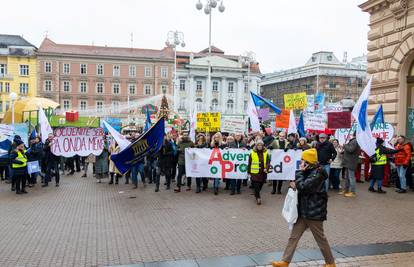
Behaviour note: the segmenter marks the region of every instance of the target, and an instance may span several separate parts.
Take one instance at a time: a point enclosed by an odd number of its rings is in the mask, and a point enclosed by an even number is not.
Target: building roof
[[[41,54],[59,54],[63,55],[84,56],[100,56],[115,57],[138,58],[168,59],[173,60],[174,56],[172,49],[167,47],[161,50],[136,48],[114,47],[104,46],[86,45],[58,44],[54,42],[48,38],[45,38],[39,48],[38,53]]]
[[[305,65],[306,66],[314,65],[319,64],[340,65],[343,64],[341,63],[343,62],[339,61],[333,53],[334,52],[319,51],[321,52],[313,53],[312,55]]]
[[[25,39],[22,37],[18,35],[14,35],[0,34],[0,47],[4,47],[3,48],[11,46],[27,46],[31,47],[36,48],[35,46],[30,43]]]
[[[226,53],[224,51],[220,49],[215,46],[211,46],[211,53],[216,54],[222,54]],[[208,47],[199,52],[200,53],[202,54],[207,53],[209,52],[209,48]]]

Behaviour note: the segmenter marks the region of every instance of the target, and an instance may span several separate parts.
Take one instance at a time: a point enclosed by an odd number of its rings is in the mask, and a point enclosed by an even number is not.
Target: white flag
[[[118,144],[120,148],[121,151],[125,149],[126,147],[130,145],[131,142],[126,139],[123,135],[118,132],[108,123],[104,120],[103,119],[103,123],[108,130],[109,132]]]
[[[354,118],[357,123],[356,138],[359,145],[364,152],[369,156],[375,155],[376,144],[375,140],[371,132],[370,125],[368,122],[368,104],[371,87],[372,81],[372,77],[371,77],[358,100],[353,109],[352,114]]]
[[[250,125],[253,132],[258,132],[261,130],[260,127],[260,122],[258,116],[257,110],[252,97],[251,95],[250,98],[246,111],[246,115],[247,114],[250,120]]]
[[[41,140],[44,144],[47,139],[49,134],[53,134],[53,130],[52,129],[44,112],[43,108],[39,107],[39,115],[38,113],[39,118],[40,130],[41,138]]]
[[[297,134],[297,127],[294,114],[293,110],[290,110],[289,126],[288,130],[288,134],[292,133]]]
[[[190,119],[190,132],[189,136],[192,142],[193,141],[195,144],[196,140],[196,130],[197,116],[197,112],[195,108],[194,111]]]

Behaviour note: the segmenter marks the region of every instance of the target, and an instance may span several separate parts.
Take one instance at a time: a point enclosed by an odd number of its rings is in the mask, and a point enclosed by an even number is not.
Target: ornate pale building
[[[368,77],[373,76],[373,83],[370,102],[370,113],[373,113],[379,103],[383,104],[386,122],[387,121],[396,125],[398,134],[405,134],[411,138],[414,133],[414,25],[414,0],[369,0],[360,5],[361,10],[370,14],[370,30],[368,34],[368,68],[367,66]]]

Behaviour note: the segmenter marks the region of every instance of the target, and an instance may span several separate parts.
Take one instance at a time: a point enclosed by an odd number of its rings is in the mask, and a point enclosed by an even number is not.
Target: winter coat
[[[357,142],[356,138],[352,138],[348,143],[343,146],[344,150],[343,160],[342,162],[342,166],[351,170],[354,171],[356,170],[359,162],[360,148]]]
[[[23,166],[25,167],[14,168],[12,167],[12,175],[15,176],[20,176],[27,175],[27,166]],[[22,162],[20,160],[16,159],[18,156],[17,152],[14,150],[10,152],[10,156],[11,164],[15,163],[18,164],[22,164]],[[27,158],[27,153],[26,156]],[[10,165],[12,166],[14,165]]]
[[[28,157],[28,161],[39,161],[42,159],[43,155],[43,144],[39,142],[40,143],[35,143],[31,145],[29,152],[27,153]]]
[[[105,142],[104,148],[102,152],[99,156],[96,157],[95,169],[95,173],[98,175],[101,175],[106,174],[109,172],[109,168],[108,163],[109,153],[107,147],[107,143]]]
[[[264,146],[266,147],[270,146],[275,139],[272,135],[267,135],[263,137]]]
[[[185,149],[188,148],[194,147],[194,143],[188,138],[183,138],[178,144],[178,165],[185,165]]]
[[[90,154],[85,160],[86,163],[89,163],[94,164],[96,161],[96,156],[94,154]]]
[[[228,143],[228,148],[246,148],[246,146],[241,140],[240,142],[234,141],[235,142]]]
[[[323,221],[327,219],[327,206],[328,198],[327,194],[324,189],[325,180],[328,179],[328,175],[324,169],[320,168],[313,168],[315,169],[306,170],[302,171],[302,170],[296,172],[296,179],[295,181],[298,192],[298,215],[306,219],[319,221]]]
[[[53,154],[51,150],[51,142],[48,140],[46,140],[44,145],[43,148],[44,155],[44,159],[46,163],[46,165],[53,165],[57,163],[60,163],[60,157]]]
[[[408,166],[411,160],[411,155],[412,151],[411,150],[411,146],[407,143],[403,143],[405,144],[397,144],[396,147],[397,150],[401,150],[399,152],[395,154],[395,165],[400,166],[404,166],[402,165]]]
[[[300,144],[300,143],[297,144],[297,149],[301,149],[303,151],[310,149],[312,147],[308,144],[304,144],[302,147]]]
[[[114,162],[110,159],[109,164],[109,172],[111,173],[115,173],[120,174],[120,173],[116,167]],[[114,155],[119,153],[120,151],[120,146],[115,146],[111,145],[110,150],[110,155]],[[95,160],[96,162],[96,157]]]
[[[333,144],[328,141],[326,141],[322,143],[318,142],[316,146],[316,147],[318,154],[318,160],[321,166],[322,165],[328,165],[330,160],[334,160],[337,154],[337,153],[333,145]]]
[[[284,139],[284,145],[282,145],[280,140],[278,139],[274,139],[274,141],[266,148],[271,149],[285,149],[289,147],[289,141],[286,139]]]
[[[160,150],[159,157],[159,166],[160,166],[162,170],[166,170],[170,169],[174,167],[174,162],[173,160],[174,156],[174,152],[172,144],[168,141],[164,141],[164,143]]]
[[[253,174],[249,171],[251,170],[252,158],[251,154],[249,155],[248,166],[247,165],[248,174],[250,174],[251,178],[252,181],[259,182],[266,182],[268,171],[269,173],[270,165],[270,153],[268,150],[267,153],[266,166],[264,166],[264,152],[267,150],[261,150],[263,151],[259,152],[254,149],[254,151],[258,153],[258,156],[260,164],[260,168],[259,173],[255,174]],[[266,173],[265,171],[266,169]]]
[[[337,155],[332,163],[331,162],[330,168],[337,169],[342,169],[343,165],[343,150],[339,145],[336,149]]]

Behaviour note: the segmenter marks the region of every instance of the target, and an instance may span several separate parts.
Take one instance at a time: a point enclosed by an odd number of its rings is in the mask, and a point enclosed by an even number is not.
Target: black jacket
[[[241,140],[240,142],[234,141],[235,142],[228,143],[228,148],[246,148],[246,146]]]
[[[27,166],[23,166],[25,167],[14,168],[12,167],[13,171],[12,172],[13,176],[18,176],[27,175]],[[12,166],[13,166],[13,163],[19,164],[23,164],[22,163],[20,160],[16,159],[18,156],[17,152],[16,151],[12,151],[10,154],[10,158]],[[27,158],[27,153],[26,156]]]
[[[325,165],[329,164],[329,160],[333,160],[332,161],[336,158],[337,154],[337,153],[333,145],[333,144],[328,141],[326,141],[322,143],[317,143],[316,147],[318,156],[318,160],[321,165]]]
[[[161,168],[161,169],[166,170],[172,168],[173,168],[174,164],[172,163],[174,163],[173,158],[174,160],[174,153],[173,148],[171,142],[167,141],[164,141],[164,143],[160,150],[159,155],[159,164]]]
[[[43,145],[44,157],[45,161],[47,165],[50,165],[61,162],[60,161],[60,157],[58,156],[56,156],[52,153],[50,145],[50,141],[48,140],[46,140],[44,146]]]
[[[298,192],[298,214],[306,219],[319,221],[323,221],[327,219],[327,206],[328,198],[327,194],[324,190],[324,184],[326,179],[328,179],[328,175],[323,169],[319,168],[309,170],[301,171],[296,171],[296,179],[295,181]]]
[[[28,161],[37,161],[42,159],[43,155],[43,144],[39,142],[40,143],[32,144],[28,153]]]

